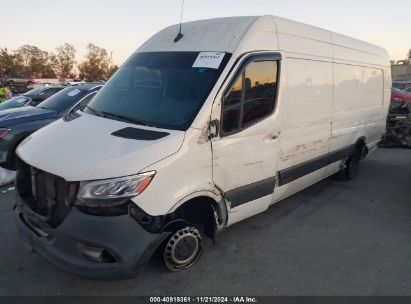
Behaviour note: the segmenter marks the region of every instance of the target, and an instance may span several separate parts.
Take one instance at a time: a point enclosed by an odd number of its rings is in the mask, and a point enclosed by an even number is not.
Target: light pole
[[[405,85],[406,89],[409,87],[409,79],[410,73],[411,57],[411,48],[409,51],[407,64],[406,81]]]

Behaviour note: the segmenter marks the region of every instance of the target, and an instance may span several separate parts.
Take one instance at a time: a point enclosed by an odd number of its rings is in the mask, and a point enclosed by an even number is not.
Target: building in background
[[[410,49],[407,59],[398,61],[397,62],[393,61],[391,66],[393,83],[393,87],[403,90],[409,87],[411,87],[411,49]]]

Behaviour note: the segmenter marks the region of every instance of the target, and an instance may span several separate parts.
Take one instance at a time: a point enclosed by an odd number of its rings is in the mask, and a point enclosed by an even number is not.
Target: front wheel
[[[172,271],[176,271],[188,268],[197,262],[200,257],[203,250],[202,245],[202,240],[201,235],[198,229],[194,227],[184,227],[184,228],[177,230],[168,240],[164,249],[164,260],[167,268]]]

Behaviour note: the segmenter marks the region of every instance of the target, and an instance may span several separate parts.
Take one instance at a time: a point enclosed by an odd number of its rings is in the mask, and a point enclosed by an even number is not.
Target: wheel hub
[[[198,259],[202,253],[201,238],[200,232],[194,227],[186,227],[175,232],[171,237],[167,243],[164,252],[164,258],[166,265],[170,270],[175,271],[182,269],[187,268],[194,264]]]

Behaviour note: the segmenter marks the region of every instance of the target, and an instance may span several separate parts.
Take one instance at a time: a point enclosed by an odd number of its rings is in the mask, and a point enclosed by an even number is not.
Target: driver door
[[[211,118],[219,124],[219,134],[212,139],[213,163],[213,180],[216,186],[221,189],[229,206],[229,214],[228,225],[232,224],[267,209],[271,202],[276,181],[276,169],[279,158],[281,121],[276,110],[276,101],[278,93],[278,86],[280,62],[281,56],[275,53],[250,54],[240,62],[222,95],[217,98],[222,102],[215,102]]]

